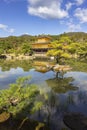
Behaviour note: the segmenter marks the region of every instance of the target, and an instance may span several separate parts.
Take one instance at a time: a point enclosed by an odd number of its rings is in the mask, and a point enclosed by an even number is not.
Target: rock
[[[58,72],[63,72],[70,71],[72,68],[70,66],[66,65],[60,65],[58,64],[54,66],[53,70],[57,72],[60,71]]]
[[[10,118],[10,114],[6,112],[4,112],[0,114],[0,123],[2,123],[6,121]]]
[[[67,114],[65,115],[63,120],[66,126],[70,128],[72,130],[87,130],[87,117],[81,114],[77,113],[69,113],[71,114]]]

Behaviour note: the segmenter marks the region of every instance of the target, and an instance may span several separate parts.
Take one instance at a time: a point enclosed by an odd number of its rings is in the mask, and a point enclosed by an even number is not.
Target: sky
[[[12,36],[18,36],[26,34],[32,35],[47,34],[56,35],[67,32],[87,32],[87,0],[0,0],[0,37],[6,37],[11,35]]]

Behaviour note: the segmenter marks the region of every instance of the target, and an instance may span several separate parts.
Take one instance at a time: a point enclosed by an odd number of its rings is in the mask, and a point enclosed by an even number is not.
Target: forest
[[[71,58],[86,59],[87,57],[87,33],[81,32],[68,32],[70,33],[65,33],[58,35],[44,35],[45,36],[49,36],[51,38],[51,42],[52,50],[48,51],[47,55],[49,56],[53,55],[58,63],[58,60],[62,59]],[[0,55],[5,54],[13,53],[17,56],[18,54],[22,54],[26,55],[26,54],[28,55],[33,54],[32,50],[32,46],[31,46],[39,36],[43,36],[43,34],[42,35],[34,36],[28,35],[16,36],[12,36],[1,38],[0,39]]]

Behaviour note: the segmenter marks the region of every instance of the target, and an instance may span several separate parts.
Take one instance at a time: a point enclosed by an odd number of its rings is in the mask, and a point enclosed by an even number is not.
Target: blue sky
[[[20,35],[27,34],[31,35],[48,34],[60,34],[66,32],[76,32],[80,31],[83,32],[87,32],[87,0],[0,0],[0,37],[5,37],[11,35],[19,36]]]

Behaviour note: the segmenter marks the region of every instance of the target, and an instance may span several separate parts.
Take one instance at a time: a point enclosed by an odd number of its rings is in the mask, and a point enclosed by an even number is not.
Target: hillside
[[[28,35],[23,34],[25,35],[17,36],[12,36],[1,38],[0,39],[0,54],[9,53],[15,53],[16,55],[19,54],[24,54],[28,53],[26,54],[32,53],[31,50],[32,52],[31,44],[34,43],[37,38],[38,37],[43,35],[34,36]],[[68,37],[71,41],[73,43],[79,43],[77,44],[82,43],[87,43],[87,33],[83,32],[67,32],[69,33],[65,33],[58,35],[45,35],[43,36],[47,36],[51,37],[51,41],[62,39],[62,37]]]

